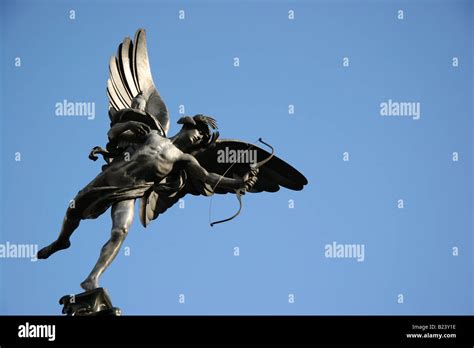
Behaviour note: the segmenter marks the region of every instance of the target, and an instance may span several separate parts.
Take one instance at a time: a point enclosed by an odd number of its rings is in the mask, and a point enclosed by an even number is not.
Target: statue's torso
[[[144,143],[131,146],[125,151],[130,151],[130,156],[129,161],[123,160],[120,164],[116,162],[116,168],[128,176],[132,176],[136,181],[149,181],[158,182],[169,174],[173,169],[175,163],[179,158],[182,153],[169,139],[162,136],[156,131],[151,131],[148,135]]]

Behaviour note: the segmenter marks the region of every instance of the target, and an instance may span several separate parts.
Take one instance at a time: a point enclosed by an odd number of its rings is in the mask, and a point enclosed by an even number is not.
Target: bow
[[[263,141],[261,137],[257,140],[271,149],[271,154],[266,158],[261,161],[256,163],[252,163],[250,166],[251,170],[249,173],[256,175],[258,174],[259,168],[271,160],[274,155],[274,148],[269,144]],[[229,221],[233,219],[239,215],[241,211],[243,206],[241,197],[245,194],[246,190],[244,187],[240,189],[236,190],[236,196],[239,203],[239,208],[237,212],[233,215],[231,217],[213,222],[209,222],[211,227],[217,224],[223,223]],[[241,153],[240,153],[238,158],[235,162],[231,164],[220,178],[213,188],[213,192],[221,180],[234,165],[239,162]],[[211,221],[211,215],[212,199],[212,195],[209,207],[209,221]],[[256,145],[250,144],[246,150],[246,151],[250,149]]]

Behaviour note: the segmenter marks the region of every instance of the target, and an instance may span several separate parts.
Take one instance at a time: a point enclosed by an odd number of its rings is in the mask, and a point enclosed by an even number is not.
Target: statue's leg
[[[45,259],[57,251],[69,248],[70,244],[70,237],[80,224],[80,219],[74,215],[74,209],[70,208],[67,211],[63,221],[62,227],[59,235],[57,239],[52,243],[46,247],[42,248],[37,255],[38,259]]]
[[[124,240],[133,221],[135,199],[115,203],[112,207],[112,224],[111,237],[107,243],[103,246],[98,260],[95,266],[87,278],[81,283],[81,287],[85,290],[91,290],[99,287],[99,279],[101,275],[108,267],[114,259],[119,251]]]

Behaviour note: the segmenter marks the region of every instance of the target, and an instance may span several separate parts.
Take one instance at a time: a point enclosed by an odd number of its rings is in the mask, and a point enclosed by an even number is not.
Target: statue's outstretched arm
[[[246,183],[243,179],[238,179],[228,178],[215,173],[209,172],[199,164],[199,162],[191,155],[187,154],[183,154],[181,159],[185,164],[185,169],[189,176],[194,180],[198,180],[205,184],[209,185],[213,189],[218,188],[228,190],[230,192],[244,188]]]

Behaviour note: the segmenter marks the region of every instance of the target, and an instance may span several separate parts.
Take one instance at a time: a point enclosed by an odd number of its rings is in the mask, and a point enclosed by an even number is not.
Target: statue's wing
[[[175,204],[187,194],[200,195],[199,189],[194,186],[191,179],[188,178],[187,173],[182,169],[177,175],[165,178],[162,182],[152,187],[141,199],[139,215],[141,223],[145,227],[147,227],[149,223]]]
[[[145,29],[137,30],[133,43],[128,36],[123,41],[118,48],[117,55],[110,58],[109,65],[109,71],[110,73],[107,85],[107,90],[109,101],[109,115],[113,123],[114,115],[120,110],[139,107],[131,104],[138,104],[140,109],[151,116],[158,121],[165,132],[169,130],[169,117],[167,108],[157,89],[154,84],[149,64],[147,49]]]
[[[250,151],[256,151],[252,154],[256,156],[256,162],[261,162],[270,156],[270,153],[258,146],[237,140],[225,139],[218,139],[217,141],[203,150],[194,155],[199,162],[208,172],[212,172],[223,175],[230,178],[242,177],[251,170],[249,160],[254,158],[250,156]],[[256,183],[249,192],[276,192],[282,187],[292,190],[302,190],[304,186],[308,183],[307,179],[296,169],[276,156],[274,156],[259,168],[258,179]],[[228,193],[228,191],[222,189],[216,188],[214,193]],[[233,154],[234,158],[225,158],[227,154]],[[233,165],[232,159],[235,163]]]
[[[176,203],[187,194],[198,195],[211,195],[213,188],[196,185],[183,169],[180,174],[179,178],[175,178],[168,183],[160,184],[154,187],[142,198],[140,210],[140,221],[146,227],[149,223]],[[247,150],[255,151],[257,161],[259,162],[269,157],[270,153],[255,145],[237,140],[218,139],[215,143],[194,154],[199,163],[208,171],[231,178],[241,178],[250,171],[250,163],[231,163],[219,160],[220,151],[232,151]],[[278,157],[274,156],[259,168],[258,180],[249,192],[276,192],[282,187],[292,190],[301,190],[309,182],[299,171]],[[221,188],[214,188],[214,192],[219,194],[236,193],[235,191]]]

